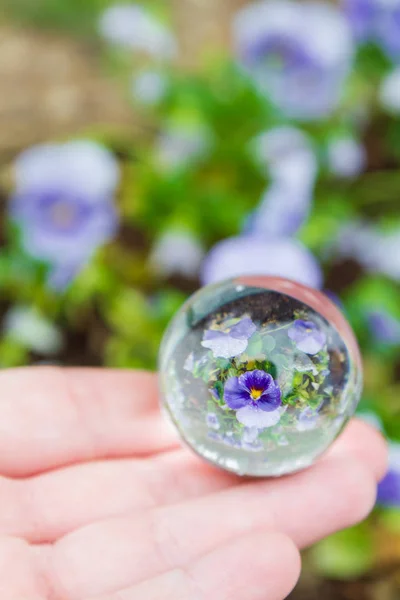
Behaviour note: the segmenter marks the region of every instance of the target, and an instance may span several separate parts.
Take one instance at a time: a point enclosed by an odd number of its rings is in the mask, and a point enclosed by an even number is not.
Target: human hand
[[[173,432],[158,411],[156,376],[146,373],[45,367],[0,371],[0,598],[9,600],[281,600],[293,589],[301,569],[298,550],[331,533],[363,519],[374,505],[376,484],[385,471],[386,447],[379,434],[365,424],[354,420],[328,453],[316,465],[300,473],[274,480],[245,481],[207,465],[187,450],[180,447]]]

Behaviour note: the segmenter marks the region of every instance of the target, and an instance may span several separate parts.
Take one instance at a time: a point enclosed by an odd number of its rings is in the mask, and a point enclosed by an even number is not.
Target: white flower
[[[50,322],[41,315],[34,308],[25,306],[16,306],[9,310],[5,317],[3,325],[4,334],[22,345],[28,349],[40,354],[55,355],[62,349],[63,342],[61,332]]]
[[[332,173],[343,178],[352,178],[357,176],[364,170],[366,163],[366,153],[364,147],[354,139],[350,137],[344,137],[340,138],[337,138],[331,141],[328,146],[327,153],[328,165]]]
[[[132,82],[132,87],[131,87],[134,98],[143,104],[151,106],[157,105],[165,96],[168,85],[168,81],[166,76],[160,72],[155,70],[144,70],[133,77]]]
[[[166,231],[156,242],[152,250],[150,257],[150,264],[154,271],[165,276],[176,274],[189,278],[193,278],[197,275],[204,256],[204,249],[196,238],[188,232],[180,231]]]
[[[400,67],[397,67],[384,79],[379,92],[380,102],[383,108],[388,112],[394,114],[400,114]]]
[[[123,47],[136,51],[143,52],[155,58],[162,59],[171,59],[177,54],[177,43],[175,38],[171,32],[147,10],[143,7],[137,4],[117,4],[105,10],[102,15],[99,24],[99,30],[101,34],[106,40],[115,45]]]
[[[340,100],[343,84],[352,64],[354,45],[349,25],[340,11],[334,6],[317,2],[297,2],[289,0],[258,1],[246,7],[237,14],[234,24],[234,39],[239,58],[260,89],[266,93],[288,116],[301,119],[314,119],[326,116],[334,109]]]

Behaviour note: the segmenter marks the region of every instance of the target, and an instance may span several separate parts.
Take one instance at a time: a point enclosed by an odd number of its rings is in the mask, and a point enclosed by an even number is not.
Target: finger
[[[73,599],[102,593],[108,583],[115,589],[121,589],[175,568],[181,568],[214,548],[239,536],[262,529],[280,531],[290,536],[299,547],[306,546],[336,530],[346,527],[364,518],[374,505],[377,482],[368,467],[351,457],[338,456],[322,461],[310,469],[279,480],[247,484],[184,503],[147,511],[139,518],[116,518],[90,525],[67,536],[55,544],[53,563],[57,579]]]
[[[34,543],[52,542],[70,532],[92,522],[110,517],[132,513],[136,510],[177,503],[193,498],[210,494],[245,483],[240,478],[212,467],[187,450],[177,450],[144,460],[132,459],[128,460],[93,462],[61,469],[22,481],[0,480],[0,490],[3,509],[0,513],[0,533],[23,537]],[[382,436],[363,422],[356,421],[351,424],[322,461],[327,460],[334,456],[353,456],[368,466],[378,482],[385,468],[387,451]]]
[[[380,432],[375,428],[363,421],[355,418],[351,421],[342,434],[326,455],[328,457],[339,455],[346,455],[350,454],[357,457],[363,464],[368,464],[374,474],[376,481],[379,482],[384,476],[388,467],[388,449],[386,441]]]
[[[34,555],[30,546],[25,542],[16,538],[8,537],[0,537],[0,596],[5,600],[42,600],[48,597],[48,588],[44,577],[38,571]]]
[[[300,571],[300,554],[289,537],[276,533],[259,532],[250,534],[217,548],[183,569],[176,569],[165,574],[127,589],[96,598],[96,600],[231,600],[281,600],[289,594],[297,582]]]
[[[100,458],[149,454],[172,447],[178,443],[174,433],[168,424],[159,414],[156,377],[150,373],[91,369],[63,369],[56,367],[37,367],[0,372],[0,473],[11,476],[26,476],[75,462]]]

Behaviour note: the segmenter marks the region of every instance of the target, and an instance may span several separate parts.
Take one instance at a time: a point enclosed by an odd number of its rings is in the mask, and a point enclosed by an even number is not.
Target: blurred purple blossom
[[[211,132],[206,126],[200,123],[178,122],[169,123],[156,141],[154,151],[155,164],[164,172],[175,171],[186,168],[191,165],[195,164],[203,158],[208,155],[213,143]]]
[[[177,42],[171,31],[148,10],[139,4],[121,3],[109,7],[102,14],[99,23],[99,33],[111,44],[133,51],[144,53],[156,59],[169,60],[175,57],[177,53]]]
[[[384,231],[370,224],[362,221],[354,221],[346,224],[339,232],[336,244],[337,248],[337,252],[343,256],[351,257],[356,260],[368,270],[372,272],[380,272],[396,280],[400,280],[400,228]]]
[[[321,3],[311,2],[300,3],[289,0],[262,0],[246,7],[238,12],[234,24],[234,36],[237,54],[244,67],[254,79],[257,84],[287,116],[299,119],[311,120],[322,118],[330,114],[340,101],[343,85],[351,68],[354,50],[350,29],[344,17],[336,7]]]
[[[288,330],[288,335],[291,340],[295,342],[297,348],[307,354],[313,355],[318,353],[324,346],[326,342],[326,335],[314,322],[297,319]]]
[[[323,280],[322,271],[315,257],[299,241],[286,238],[271,238],[265,241],[259,237],[245,235],[226,239],[216,244],[211,250],[204,261],[202,269],[202,282],[206,284],[221,281],[228,278],[244,275],[255,275],[278,276],[296,281],[315,288],[320,288]]]
[[[155,242],[150,257],[150,265],[155,272],[161,275],[168,276],[176,274],[189,278],[193,278],[197,276],[204,256],[204,249],[196,237],[189,232],[178,230],[168,230]]]
[[[217,430],[220,428],[220,424],[218,418],[216,414],[212,412],[208,412],[206,418],[206,422],[208,427],[212,429]]]
[[[301,432],[314,430],[317,424],[319,415],[317,410],[310,408],[312,407],[307,407],[299,414],[298,419],[296,425],[296,429]]]
[[[60,144],[52,144],[33,147],[25,151],[17,158],[15,168],[15,191],[10,204],[10,215],[20,228],[24,247],[30,255],[51,264],[50,283],[57,289],[64,287],[89,260],[97,248],[112,238],[116,231],[118,220],[113,198],[119,179],[119,168],[114,156],[103,147],[93,142],[81,140]]]
[[[376,310],[368,313],[367,318],[368,325],[371,332],[377,341],[390,345],[400,345],[400,320],[395,318],[384,310]]]
[[[389,445],[389,468],[387,473],[383,480],[379,483],[378,488],[377,503],[384,506],[400,506],[400,444],[392,442]]]
[[[63,346],[63,339],[61,331],[50,321],[41,314],[34,306],[15,305],[5,315],[3,323],[3,331],[6,337],[16,341],[26,348],[39,354],[51,355],[55,355],[59,353]]]
[[[164,98],[167,92],[168,86],[168,77],[160,71],[147,69],[139,72],[133,76],[132,81],[131,88],[134,99],[144,105],[154,106],[160,103]]]
[[[313,198],[313,190],[317,172],[317,161],[315,153],[309,138],[302,132],[294,127],[284,126],[274,128],[259,135],[253,142],[253,148],[258,162],[266,167],[272,181],[263,196],[260,204],[247,223],[246,232],[265,236],[276,235],[293,235],[306,221],[311,210]]]
[[[245,351],[248,345],[248,340],[256,330],[256,326],[249,317],[245,317],[240,320],[233,322],[227,321],[218,329],[209,329],[205,331],[201,345],[206,348],[210,349],[215,357],[231,358],[240,354]]]
[[[356,140],[350,137],[340,137],[330,141],[327,150],[327,157],[329,170],[334,174],[342,178],[353,178],[358,176],[364,169],[366,165],[366,152],[363,146]]]
[[[400,60],[400,0],[344,0],[345,11],[357,40],[364,41],[374,42],[381,46],[387,54],[397,61]]]
[[[400,114],[400,66],[389,73],[384,79],[379,92],[379,96],[381,105],[388,113],[398,115]]]

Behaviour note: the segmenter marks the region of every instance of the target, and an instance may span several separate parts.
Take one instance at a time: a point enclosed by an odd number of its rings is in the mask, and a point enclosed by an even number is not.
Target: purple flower
[[[56,145],[45,145],[34,147],[22,153],[16,161],[16,189],[10,205],[10,216],[20,226],[24,248],[31,256],[49,263],[52,267],[50,276],[55,288],[61,288],[87,263],[97,248],[106,242],[115,234],[118,220],[113,198],[119,179],[119,170],[116,160],[105,148],[89,141],[77,141]]]
[[[280,237],[265,240],[257,236],[245,235],[226,239],[215,245],[208,254],[203,264],[202,271],[202,280],[204,284],[212,283],[243,275],[255,275],[278,276],[296,281],[315,288],[321,287],[322,281],[322,273],[316,258],[299,241]]]
[[[326,342],[326,335],[314,322],[297,319],[288,330],[288,335],[291,340],[295,342],[297,348],[306,353],[312,355],[317,354],[322,349]]]
[[[360,41],[370,42],[374,42],[381,46],[386,53],[396,61],[400,60],[400,0],[395,0],[388,2],[384,2],[381,0],[344,0],[345,10],[354,33]]]
[[[368,313],[367,318],[369,327],[376,340],[385,344],[394,345],[400,344],[400,321],[386,312],[382,310],[380,311],[375,311]]]
[[[108,7],[101,16],[99,23],[99,31],[103,38],[112,44],[119,47],[138,52],[142,52],[156,59],[166,60],[174,58],[177,52],[177,43],[175,38],[168,28],[161,22],[154,17],[151,12],[138,4],[121,3]]]
[[[353,178],[359,176],[366,166],[366,152],[363,146],[356,140],[350,137],[340,137],[332,140],[329,144],[327,150],[328,167],[332,173],[342,178]]]
[[[249,339],[256,330],[256,326],[249,317],[244,317],[238,321],[234,320],[230,320],[223,323],[220,329],[212,329],[206,330],[201,343],[203,347],[210,349],[215,357],[230,358],[238,355],[245,351],[247,347]]]
[[[237,377],[232,377],[226,381],[224,392],[224,399],[228,407],[236,411],[236,419],[247,427],[260,429],[273,426],[279,421],[282,413],[281,390],[270,374],[260,370],[253,370],[245,373]]]
[[[353,40],[346,20],[336,8],[328,5],[311,2],[300,3],[289,0],[257,1],[238,12],[234,25],[234,37],[239,59],[258,87],[289,117],[300,119],[318,119],[331,113],[340,100],[343,85],[351,66],[353,54]]]
[[[217,430],[220,428],[220,424],[218,418],[216,414],[212,412],[208,412],[210,413],[207,413],[206,420],[208,427],[212,429]]]
[[[316,427],[318,419],[318,414],[317,410],[308,407],[299,414],[297,423],[295,428],[300,432],[313,430]]]
[[[377,503],[386,506],[400,506],[400,444],[391,442],[389,445],[389,469],[383,480],[379,483],[378,488]]]

